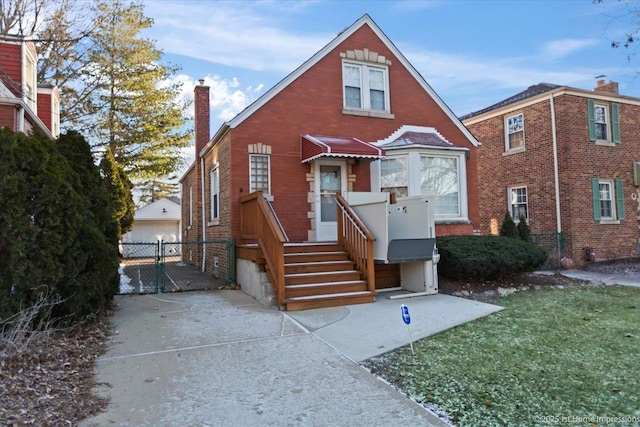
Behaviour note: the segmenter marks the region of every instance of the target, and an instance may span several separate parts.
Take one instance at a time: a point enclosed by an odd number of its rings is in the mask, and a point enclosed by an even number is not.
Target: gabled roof
[[[178,203],[170,197],[163,198],[149,204],[141,208],[136,210],[134,217],[135,221],[144,220],[165,220],[176,221],[181,219],[180,204]]]
[[[224,123],[205,147],[199,154],[202,156],[226,134],[228,130],[236,127],[308,70],[316,64],[339,45],[365,25],[369,27],[409,72],[427,93],[474,146],[479,146],[478,142],[420,74],[379,27],[367,13],[353,24],[341,32],[331,41],[296,69],[229,121]]]
[[[541,94],[562,87],[559,85],[547,83],[539,83],[531,86],[525,90],[501,101],[483,109],[470,113],[460,117],[460,120],[465,120],[492,110],[500,108]]]
[[[434,128],[430,127],[409,125],[404,125],[386,138],[378,141],[373,144],[386,150],[390,150],[407,148],[426,147],[439,149],[462,150],[468,150],[467,148],[455,146]]]

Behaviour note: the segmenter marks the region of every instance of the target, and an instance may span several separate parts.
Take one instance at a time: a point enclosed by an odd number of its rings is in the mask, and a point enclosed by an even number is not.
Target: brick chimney
[[[198,156],[201,150],[206,146],[210,139],[210,98],[209,91],[210,87],[204,85],[204,79],[200,79],[199,84],[194,87],[194,106],[195,112],[194,116],[195,138],[195,148],[196,160],[198,160]]]
[[[601,80],[597,80],[597,83],[595,89],[594,87],[594,91],[607,92],[617,94],[619,94],[619,83],[610,80],[607,84],[604,79],[599,79]]]

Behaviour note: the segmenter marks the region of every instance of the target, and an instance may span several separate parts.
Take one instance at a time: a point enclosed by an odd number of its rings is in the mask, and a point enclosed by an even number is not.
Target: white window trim
[[[595,143],[599,145],[616,146],[612,141],[612,134],[609,110],[609,105],[594,103],[594,110],[593,112],[594,116],[594,125],[596,129],[596,139]],[[597,139],[597,129],[598,123],[596,120],[596,111],[599,107],[603,107],[604,111],[606,130],[606,139]]]
[[[208,225],[219,225],[220,221],[220,186],[219,165],[215,165],[210,172],[210,200],[209,207],[210,212]],[[214,195],[217,195],[217,200],[216,198],[215,205],[216,209],[214,209]],[[214,185],[214,175],[215,177],[215,185]],[[217,216],[214,216],[214,213],[217,213]]]
[[[392,118],[391,114],[390,97],[389,70],[388,66],[380,64],[372,64],[365,62],[350,60],[342,60],[342,83],[343,105],[343,113],[348,114],[354,114],[358,115],[362,112],[366,112],[373,117]],[[360,69],[361,96],[362,108],[348,107],[346,104],[346,89],[344,72],[346,65],[357,67]],[[371,69],[383,71],[384,87],[384,94],[385,110],[372,110],[370,104],[370,96],[368,80],[368,70]]]
[[[450,157],[457,157],[458,161],[459,209],[459,216],[441,215],[434,215],[435,223],[468,223],[468,195],[466,165],[466,151],[458,150],[418,149],[416,150],[399,150],[387,151],[386,159],[403,156],[407,156],[408,180],[408,196],[417,196],[421,195],[421,181],[419,172],[421,169],[421,156]],[[371,163],[371,185],[372,191],[380,191],[381,177],[381,173],[380,160]]]
[[[193,225],[193,185],[189,185],[189,220],[187,229],[191,229]]]
[[[504,120],[505,144],[505,153],[510,153],[508,154],[514,153],[521,152],[526,150],[526,139],[524,121],[524,117],[523,113],[516,113],[518,114],[513,114],[505,117]],[[523,128],[522,126],[523,138],[523,145],[520,147],[511,148],[510,144],[510,137],[511,133],[509,131],[508,123],[509,119],[519,116],[522,116],[522,120]]]
[[[526,192],[526,199],[527,197],[526,206],[526,213],[527,211],[526,222],[528,223],[530,218],[529,217],[529,196],[528,187],[525,185],[520,185],[507,188],[507,198],[508,208],[513,220],[516,224],[519,223],[519,218],[514,217],[513,206],[514,204],[512,200],[512,191],[515,190],[524,188]]]
[[[607,184],[609,187],[609,193],[610,197],[609,201],[611,204],[611,216],[601,216],[600,223],[612,224],[613,223],[619,223],[616,210],[617,208],[616,191],[615,182],[612,180],[602,179],[597,180],[599,184]],[[601,204],[603,199],[599,198]]]
[[[29,49],[25,49],[24,63],[23,68],[23,97],[25,101],[35,113],[37,110],[37,58],[33,55]],[[29,87],[31,87],[31,93],[29,93]],[[28,68],[30,63],[31,69]]]
[[[257,190],[252,187],[252,158],[257,157],[266,157],[267,159],[268,174],[267,178],[268,182],[268,191],[266,192],[263,191],[263,197],[269,201],[273,201],[274,199],[271,193],[271,156],[267,154],[260,154],[256,153],[249,155],[249,179],[250,193],[251,193]]]

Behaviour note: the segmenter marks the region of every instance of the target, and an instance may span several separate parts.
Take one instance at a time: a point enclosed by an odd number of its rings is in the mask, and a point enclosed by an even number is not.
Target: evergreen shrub
[[[457,279],[464,278],[490,279],[534,270],[544,264],[548,257],[547,251],[536,245],[519,239],[515,239],[502,236],[478,236],[466,235],[464,236],[443,236],[437,238],[437,244],[441,257],[438,267],[438,273],[446,277]]]

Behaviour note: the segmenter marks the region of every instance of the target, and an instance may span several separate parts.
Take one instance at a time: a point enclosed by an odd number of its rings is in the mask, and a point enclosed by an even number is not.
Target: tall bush
[[[520,239],[526,242],[532,242],[531,233],[530,227],[529,226],[524,215],[520,215],[519,220],[519,222],[517,226],[518,236],[519,234]]]
[[[29,136],[0,128],[0,232],[0,318],[5,318],[34,303],[44,292],[63,301],[53,310],[56,316],[72,320],[101,310],[117,291],[117,246],[112,238],[106,237],[107,223],[102,227],[98,225],[99,207],[89,199],[95,196],[95,190],[90,181],[83,177],[72,166],[79,159],[70,154],[78,149],[80,143],[69,149],[70,162],[63,156],[56,143],[40,135]],[[83,168],[87,168],[86,159]]]
[[[500,229],[500,236],[515,238],[519,237],[518,236],[518,231],[516,225],[511,216],[509,212],[507,212],[504,217],[503,222]]]

